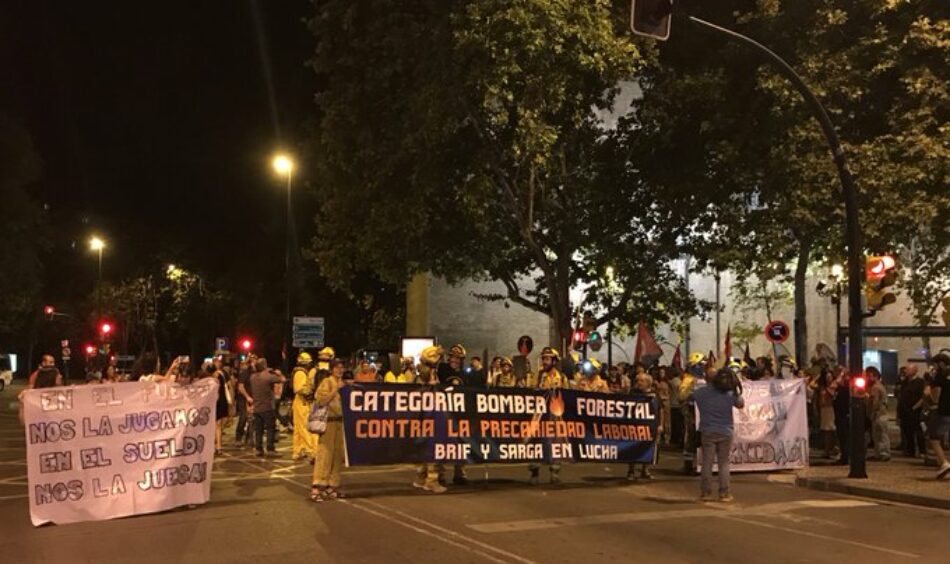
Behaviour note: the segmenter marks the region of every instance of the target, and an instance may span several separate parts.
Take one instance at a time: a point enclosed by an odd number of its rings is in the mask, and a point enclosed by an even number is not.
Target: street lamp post
[[[93,236],[89,241],[90,249],[97,252],[98,258],[97,298],[97,307],[96,305],[97,316],[101,316],[102,312],[101,308],[102,286],[102,264],[103,250],[106,245],[103,239],[97,236]]]
[[[292,200],[292,178],[295,164],[290,156],[278,153],[272,160],[273,169],[279,175],[286,177],[287,185],[287,192],[285,260],[285,319],[283,353],[283,368],[286,373],[289,369],[290,345],[290,334],[292,323],[291,297],[292,293],[291,258],[291,250],[293,239]]]

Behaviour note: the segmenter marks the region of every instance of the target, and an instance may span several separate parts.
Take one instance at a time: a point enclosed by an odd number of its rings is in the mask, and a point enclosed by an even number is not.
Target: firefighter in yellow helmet
[[[312,367],[313,360],[309,353],[302,351],[297,356],[296,365],[293,370],[291,379],[294,395],[292,406],[293,427],[292,451],[294,460],[300,460],[306,458],[313,462],[316,444],[316,437],[307,430],[307,423],[313,402],[315,371]]]
[[[415,383],[416,375],[414,367],[416,362],[412,356],[401,357],[400,367],[393,370],[388,371],[384,377],[384,383],[411,384]]]
[[[317,353],[318,360],[316,368],[318,370],[330,370],[330,361],[336,357],[335,350],[331,347],[325,347]]]
[[[508,388],[515,387],[517,383],[517,376],[513,371],[513,364],[510,358],[506,357],[502,357],[500,360],[500,371],[492,383],[493,387],[501,387]]]
[[[687,365],[687,369],[684,373],[677,393],[683,418],[684,432],[683,461],[683,473],[692,474],[695,454],[697,448],[696,437],[695,403],[693,399],[693,393],[697,384],[697,380],[705,378],[706,358],[701,352],[690,354]]]
[[[557,366],[560,360],[560,353],[552,347],[545,347],[541,352],[541,364],[537,382],[537,388],[550,390],[570,388],[570,383],[567,377],[558,370]],[[559,463],[555,462],[549,465],[550,473],[550,480],[552,484],[560,484],[559,472],[561,467]],[[532,462],[529,466],[531,485],[538,485],[540,465]]]
[[[440,383],[452,386],[464,386],[468,385],[467,376],[464,369],[464,362],[467,352],[463,345],[459,344],[455,344],[449,349],[446,361],[438,365],[437,372]],[[454,464],[453,473],[453,484],[459,486],[467,485],[468,482],[464,463]]]
[[[426,348],[421,351],[418,369],[417,383],[425,385],[439,385],[437,370],[445,352],[441,346],[435,345]],[[437,494],[443,493],[448,490],[439,482],[443,469],[443,465],[439,464],[428,463],[419,465],[417,469],[417,476],[413,483],[414,487]]]
[[[591,358],[580,362],[579,367],[580,367],[579,376],[575,384],[575,390],[600,393],[611,393],[607,383],[601,376],[601,363],[596,359]]]

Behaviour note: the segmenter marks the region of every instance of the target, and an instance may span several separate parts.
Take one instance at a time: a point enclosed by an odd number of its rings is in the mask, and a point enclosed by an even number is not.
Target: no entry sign
[[[790,335],[790,328],[785,322],[777,320],[769,323],[765,329],[765,335],[768,341],[774,344],[786,342]]]

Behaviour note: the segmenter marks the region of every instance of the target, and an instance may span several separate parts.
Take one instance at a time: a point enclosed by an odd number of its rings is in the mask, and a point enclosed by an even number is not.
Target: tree
[[[658,63],[644,72],[644,96],[637,109],[645,139],[657,154],[676,154],[676,161],[657,159],[656,166],[644,170],[649,180],[671,189],[685,186],[704,199],[708,213],[697,218],[694,243],[698,267],[731,268],[739,273],[793,279],[798,333],[796,341],[800,351],[807,350],[805,278],[809,264],[826,257],[844,256],[840,225],[843,217],[837,177],[823,136],[803,100],[791,84],[751,52],[720,37],[684,27],[661,49]],[[815,90],[835,122],[857,177],[863,204],[861,220],[868,248],[882,251],[908,240],[909,230],[945,197],[947,162],[946,97],[946,3],[933,2],[899,3],[876,0],[841,1],[823,0],[749,2],[736,0],[696,6],[697,15],[757,38],[785,58]]]
[[[401,283],[414,273],[428,271],[453,281],[466,277],[502,281],[506,292],[486,298],[507,300],[551,316],[560,343],[569,340],[573,309],[568,293],[575,287],[585,290],[585,306],[601,311],[600,319],[664,321],[678,315],[693,315],[698,307],[669,263],[680,255],[684,225],[679,216],[690,212],[639,181],[632,148],[636,130],[622,124],[609,129],[596,111],[613,110],[620,83],[636,75],[650,53],[630,41],[626,3],[519,0],[354,2],[321,2],[311,26],[319,44],[311,64],[323,83],[317,94],[319,115],[311,157],[316,167],[314,188],[323,204],[313,249],[322,272],[342,288],[361,270],[371,270],[386,281]],[[613,268],[621,296],[611,295],[604,279],[608,267]]]
[[[30,335],[30,342],[21,344],[32,346],[32,340],[42,319],[40,298],[42,269],[41,256],[46,246],[46,232],[42,211],[31,199],[28,190],[31,184],[39,178],[40,164],[28,132],[17,122],[0,112],[0,199],[3,203],[4,214],[0,226],[0,262],[3,266],[3,274],[0,279],[0,339],[19,340],[24,333]]]

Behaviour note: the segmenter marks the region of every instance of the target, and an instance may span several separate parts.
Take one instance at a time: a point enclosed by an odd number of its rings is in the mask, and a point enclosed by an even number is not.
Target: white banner
[[[49,522],[61,524],[157,512],[188,504],[201,504],[209,501],[214,447],[215,414],[218,386],[216,379],[204,379],[190,385],[136,382],[41,389],[24,393],[24,417],[26,436],[31,520],[35,527]]]
[[[733,409],[735,433],[730,456],[730,471],[765,471],[808,467],[809,439],[807,420],[805,379],[779,379],[766,381],[743,381],[744,409]],[[697,459],[697,470],[700,466],[702,451],[700,447]]]

